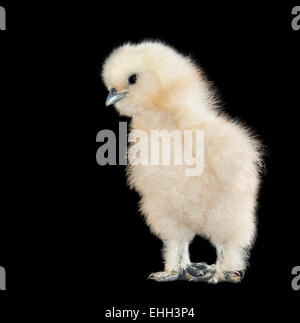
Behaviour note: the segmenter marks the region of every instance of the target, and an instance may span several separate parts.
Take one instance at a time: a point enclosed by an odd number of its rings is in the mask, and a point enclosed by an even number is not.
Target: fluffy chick
[[[104,63],[102,75],[104,83],[110,92],[106,105],[114,104],[120,114],[132,117],[131,131],[140,129],[150,134],[151,130],[203,130],[205,138],[204,171],[200,176],[190,177],[185,175],[184,166],[152,166],[134,165],[134,154],[130,154],[134,144],[129,149],[128,177],[130,186],[136,189],[141,196],[140,209],[152,231],[162,240],[164,245],[163,254],[165,266],[164,271],[151,274],[150,278],[159,281],[169,281],[179,279],[194,281],[207,281],[213,283],[221,281],[239,282],[247,264],[248,252],[254,241],[256,229],[255,214],[261,159],[259,142],[253,138],[248,130],[236,121],[232,121],[218,110],[215,97],[202,71],[191,59],[180,54],[172,48],[160,42],[147,41],[137,44],[127,44],[114,50]],[[190,263],[189,246],[196,234],[208,239],[217,250],[217,262],[213,266],[202,263]]]

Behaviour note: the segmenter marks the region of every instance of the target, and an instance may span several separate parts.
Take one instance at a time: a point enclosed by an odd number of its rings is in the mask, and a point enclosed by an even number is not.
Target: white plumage
[[[203,130],[205,147],[204,156],[204,172],[199,176],[186,176],[184,165],[156,166],[133,165],[136,157],[133,143],[129,151],[128,179],[131,187],[135,188],[141,196],[140,209],[151,229],[164,243],[164,251],[165,271],[151,274],[150,278],[160,281],[168,281],[178,279],[213,282],[226,281],[241,281],[241,273],[246,269],[247,253],[254,241],[256,228],[255,219],[255,211],[261,162],[259,142],[251,136],[248,130],[237,122],[232,121],[218,110],[214,94],[210,89],[201,69],[194,64],[191,59],[180,54],[172,48],[160,42],[143,42],[137,45],[127,44],[116,49],[108,58],[103,67],[103,80],[110,92],[109,104],[114,103],[120,114],[132,117],[131,131],[138,129],[150,134],[152,130]],[[204,263],[191,263],[189,257],[189,245],[196,234],[208,239],[217,249],[217,261],[215,265],[208,265]]]

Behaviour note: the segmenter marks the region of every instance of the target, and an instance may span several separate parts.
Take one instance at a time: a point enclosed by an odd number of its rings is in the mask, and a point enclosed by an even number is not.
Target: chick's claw
[[[216,265],[212,264],[214,265],[209,265],[205,263],[201,262],[202,263],[191,263],[191,267],[201,271],[204,274],[209,273],[207,272],[211,273],[215,273],[216,271]]]
[[[203,276],[204,276],[206,272],[203,271],[203,270],[196,268],[198,267],[188,266],[186,269],[187,272],[191,275],[196,277]]]
[[[225,272],[224,275],[224,281],[235,283],[239,283],[243,279],[244,273],[242,272],[230,271],[232,272]]]
[[[168,272],[164,271],[159,272],[153,273],[149,275],[148,279],[154,280],[159,282],[163,282],[174,281],[179,279],[179,273],[174,271]]]
[[[211,272],[207,269],[206,268],[204,272],[204,269],[201,270],[191,265],[185,269],[181,271],[180,278],[181,280],[185,280],[190,281],[197,282],[201,281],[206,282],[213,276],[213,273]]]
[[[221,282],[240,283],[243,278],[244,273],[242,272],[231,271],[229,272],[228,271],[221,273],[217,273],[212,276],[211,279],[209,279],[208,283],[217,284],[215,283]]]

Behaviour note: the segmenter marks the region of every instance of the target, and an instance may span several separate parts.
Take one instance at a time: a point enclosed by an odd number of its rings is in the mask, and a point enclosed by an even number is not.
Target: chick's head
[[[114,104],[120,114],[128,116],[133,116],[148,109],[167,109],[174,102],[178,101],[181,91],[190,87],[195,87],[195,84],[199,84],[199,71],[188,57],[184,57],[172,48],[160,42],[148,42],[137,44],[127,44],[115,49],[105,61],[102,72],[103,81],[109,92],[106,105],[110,105]]]

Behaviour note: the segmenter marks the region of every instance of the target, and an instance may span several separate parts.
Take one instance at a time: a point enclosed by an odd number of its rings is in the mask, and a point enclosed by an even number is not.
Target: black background
[[[15,6],[1,2],[7,9],[7,31],[0,34],[1,98],[3,199],[1,216],[0,263],[7,271],[7,297],[26,291],[69,290],[68,286],[86,290],[78,296],[90,297],[101,318],[110,306],[139,308],[152,306],[195,306],[198,317],[206,312],[214,316],[221,305],[224,315],[237,315],[237,309],[244,307],[249,315],[257,312],[258,308],[268,312],[276,306],[276,311],[292,315],[297,294],[291,287],[291,268],[300,264],[299,253],[298,169],[299,49],[300,32],[293,31],[291,26],[293,2],[230,4],[196,2],[158,4],[145,2],[137,4],[123,2],[70,4],[64,8],[58,3]],[[238,285],[177,282],[161,284],[146,279],[151,272],[162,270],[161,242],[151,234],[137,210],[138,195],[126,187],[125,166],[99,166],[92,158],[100,144],[92,145],[97,133],[104,128],[118,131],[119,121],[130,121],[119,116],[113,108],[105,108],[104,103],[107,93],[100,78],[101,64],[113,48],[127,41],[139,41],[146,38],[163,40],[183,53],[192,55],[218,89],[225,111],[231,116],[244,121],[255,130],[267,148],[266,164],[267,168],[259,198],[258,223],[258,237],[250,259],[250,266],[242,283]],[[214,262],[215,252],[208,242],[197,237],[190,248],[192,260]]]

